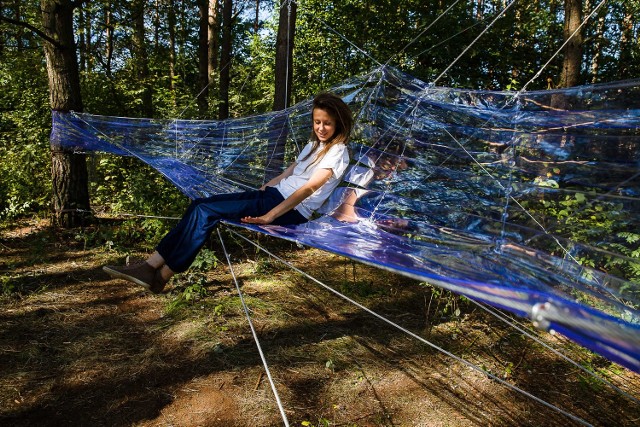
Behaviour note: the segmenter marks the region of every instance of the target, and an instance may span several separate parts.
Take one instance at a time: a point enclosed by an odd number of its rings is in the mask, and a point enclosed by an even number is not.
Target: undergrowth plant
[[[201,300],[207,296],[207,280],[206,273],[215,268],[218,264],[218,259],[214,251],[203,247],[190,267],[189,272],[173,279],[176,284],[177,291],[169,304],[167,311],[171,313],[185,306]]]

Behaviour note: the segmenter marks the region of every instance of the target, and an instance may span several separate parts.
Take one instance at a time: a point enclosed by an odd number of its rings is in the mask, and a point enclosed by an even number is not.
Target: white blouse
[[[307,160],[302,160],[310,151],[313,145],[313,141],[309,141],[297,158],[295,167],[293,171],[292,175],[280,181],[275,187],[282,195],[286,199],[309,180],[313,173],[319,169],[332,169],[332,174],[328,181],[311,195],[299,204],[295,209],[306,218],[309,219],[314,211],[320,207],[330,195],[340,182],[344,173],[349,165],[349,154],[346,145],[342,144],[337,144],[331,147],[321,160],[316,161],[316,157],[313,153]],[[324,143],[319,144],[318,151],[322,150]]]

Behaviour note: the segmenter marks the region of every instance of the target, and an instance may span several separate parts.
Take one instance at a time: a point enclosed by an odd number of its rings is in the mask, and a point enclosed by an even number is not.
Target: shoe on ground
[[[168,281],[163,278],[161,274],[161,269],[157,269],[154,274],[154,278],[149,289],[151,292],[156,293],[161,293],[163,290]]]
[[[113,278],[126,280],[137,284],[152,292],[156,293],[160,291],[164,288],[164,284],[157,281],[159,271],[146,262],[142,262],[136,264],[124,266],[104,266],[103,270]]]

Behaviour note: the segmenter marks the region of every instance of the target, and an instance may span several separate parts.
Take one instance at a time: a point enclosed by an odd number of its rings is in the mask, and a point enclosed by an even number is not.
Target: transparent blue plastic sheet
[[[288,227],[238,225],[342,255],[436,285],[532,319],[540,328],[557,330],[583,346],[640,373],[640,95],[640,80],[556,90],[523,93],[472,91],[432,86],[390,68],[380,68],[330,89],[349,103],[358,121],[351,142],[352,165],[343,182],[317,218],[306,224]],[[311,99],[283,111],[223,121],[134,119],[54,112],[53,140],[71,150],[105,152],[136,157],[158,170],[190,198],[259,187],[292,161],[309,138],[311,127]]]

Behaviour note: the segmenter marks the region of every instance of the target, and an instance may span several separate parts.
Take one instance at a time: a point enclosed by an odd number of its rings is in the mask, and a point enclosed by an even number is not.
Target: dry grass
[[[207,295],[176,308],[177,293],[190,283],[175,279],[170,293],[152,296],[122,281],[111,280],[100,270],[104,263],[123,260],[125,253],[110,251],[100,244],[88,247],[68,233],[48,229],[41,223],[24,223],[0,231],[0,283],[17,291],[0,299],[0,424],[19,426],[47,425],[172,426],[277,426],[283,423],[226,265],[190,278],[203,281]],[[285,267],[231,241],[227,243],[265,355],[291,425],[336,426],[361,426],[578,425],[574,421],[385,325]],[[580,370],[469,303],[445,294],[435,295],[429,287],[328,254],[260,236],[252,236],[306,272],[436,344],[593,425],[633,426],[640,422],[640,404],[583,374]],[[640,377],[559,338],[543,334],[542,338],[603,375],[635,398],[640,398]],[[143,253],[132,244],[133,256]],[[460,316],[451,315],[459,307]]]

